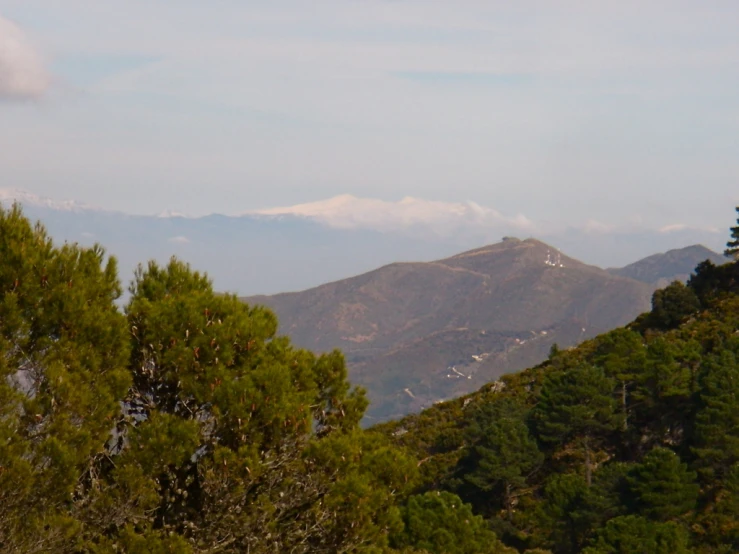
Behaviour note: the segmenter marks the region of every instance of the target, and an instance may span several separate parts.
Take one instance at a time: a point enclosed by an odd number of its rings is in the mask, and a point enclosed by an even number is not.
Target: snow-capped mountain
[[[586,262],[606,267],[622,266],[654,253],[701,242],[714,250],[722,250],[724,233],[676,226],[666,229],[617,229],[590,222],[562,229],[548,228],[519,214],[510,216],[472,202],[448,203],[408,197],[395,202],[344,195],[318,202],[246,212],[236,215],[213,214],[196,218],[169,211],[154,215],[135,215],[103,210],[72,200],[60,201],[17,189],[0,189],[0,204],[7,206],[19,201],[30,218],[41,220],[56,240],[91,244],[97,241],[118,258],[122,279],[127,282],[136,264],[152,259],[164,261],[175,255],[208,272],[219,289],[235,291],[243,295],[298,290],[357,274],[396,261],[428,261],[445,257],[460,251],[498,242],[503,236],[538,237]]]
[[[527,233],[536,232],[536,225],[524,215],[506,216],[494,209],[471,202],[457,203],[433,201],[411,197],[406,197],[396,202],[357,197],[346,194],[324,200],[291,206],[260,210],[252,213],[267,215],[291,215],[309,218],[335,228],[348,229],[360,228],[394,232],[399,232],[416,227],[427,227],[437,235],[476,229],[517,231]]]
[[[72,200],[56,200],[19,189],[11,188],[0,189],[0,202],[7,207],[17,202],[26,208],[43,208],[52,210],[72,212],[91,211],[103,211],[102,209]]]

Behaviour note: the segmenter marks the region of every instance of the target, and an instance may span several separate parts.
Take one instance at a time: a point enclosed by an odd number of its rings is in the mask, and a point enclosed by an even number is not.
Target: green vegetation
[[[33,227],[16,207],[0,211],[0,550],[4,552],[109,553],[270,553],[349,552],[422,554],[727,553],[739,548],[739,264],[700,264],[687,286],[675,283],[655,293],[651,310],[629,325],[565,350],[553,347],[547,362],[483,387],[479,392],[366,431],[358,426],[368,405],[362,389],[351,388],[340,352],[317,356],[276,335],[277,322],[271,311],[213,291],[209,279],[174,259],[164,267],[152,262],[137,271],[123,312],[115,305],[121,294],[115,263],[100,247],[54,246],[41,226]]]
[[[114,259],[106,260],[102,248],[54,247],[41,226],[32,227],[18,208],[0,211],[0,426],[0,550],[4,552],[316,552],[381,551],[403,524],[398,501],[416,480],[416,463],[381,435],[357,428],[367,404],[362,390],[350,389],[342,356],[338,351],[318,357],[275,336],[277,321],[268,310],[246,305],[233,296],[215,294],[207,278],[174,259],[165,268],[152,263],[138,271],[130,288],[131,296],[122,314],[114,304],[121,294]]]
[[[699,265],[687,286],[677,282],[654,294],[651,310],[631,324],[564,351],[554,347],[547,362],[484,387],[479,392],[378,428],[422,460],[420,492],[437,489],[456,493],[490,524],[504,543],[521,551],[539,548],[562,554],[576,553],[733,552],[739,550],[739,300],[739,263],[716,266],[707,261]]]

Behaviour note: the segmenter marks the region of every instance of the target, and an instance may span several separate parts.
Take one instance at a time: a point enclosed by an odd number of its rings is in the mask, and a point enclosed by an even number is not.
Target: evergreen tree
[[[619,385],[620,407],[623,429],[627,432],[632,408],[631,396],[638,375],[642,370],[646,360],[646,348],[643,337],[639,333],[622,327],[600,337],[594,359],[595,363],[603,368],[606,375],[615,379]]]
[[[90,507],[100,525],[107,520],[106,529],[117,548],[124,548],[125,535],[131,524],[144,522],[154,531],[183,536],[196,551],[242,552],[247,551],[333,552],[385,544],[390,530],[400,522],[391,491],[399,491],[412,482],[415,468],[402,454],[363,434],[357,427],[367,403],[362,391],[349,388],[343,357],[337,351],[319,357],[292,346],[287,338],[276,337],[277,319],[265,308],[247,306],[232,295],[215,294],[208,279],[175,259],[164,268],[153,262],[137,272],[126,309],[132,344],[130,364],[133,380],[116,441],[110,451],[116,462],[107,468],[107,486],[99,501]],[[131,501],[120,504],[109,501],[120,494]]]
[[[538,403],[534,409],[532,415],[539,437],[543,442],[553,444],[563,444],[574,443],[583,451],[586,481],[589,486],[592,480],[594,450],[598,448],[603,439],[621,426],[621,420],[618,414],[614,397],[614,381],[606,376],[601,369],[588,364],[584,364],[565,371],[560,371],[547,376],[543,384]]]
[[[678,517],[694,509],[699,493],[699,487],[696,482],[696,474],[688,469],[687,464],[681,462],[680,458],[670,449],[658,447],[650,451],[644,458],[641,463],[636,465],[626,478],[632,498],[638,512],[642,515],[654,520],[665,521]]]
[[[647,348],[647,356],[637,381],[633,396],[637,416],[644,427],[651,428],[650,436],[654,439],[649,444],[673,441],[682,436],[690,422],[693,397],[696,387],[696,377],[701,358],[701,345],[695,340],[680,341],[666,336],[657,336],[650,341]]]
[[[642,517],[632,515],[620,517],[610,520],[599,533],[593,545],[583,550],[583,554],[689,554],[693,552],[689,545],[689,537],[687,532],[679,526],[673,523],[658,523],[652,522]]]
[[[700,310],[701,306],[699,298],[691,288],[679,281],[675,281],[663,289],[660,289],[654,292],[652,298],[652,309],[649,319],[650,326],[657,329],[671,329],[676,327],[689,316]]]
[[[116,273],[116,262],[97,246],[88,249],[68,244],[56,248],[41,225],[32,226],[18,207],[7,210],[0,207],[0,374],[0,550],[7,552],[61,552],[77,542],[80,524],[73,516],[74,506],[83,501],[84,490],[96,479],[93,461],[102,455],[129,380],[126,364],[128,349],[125,320],[114,304],[121,292]]]
[[[393,547],[398,548],[410,547],[433,554],[514,554],[514,551],[505,547],[488,527],[482,517],[474,515],[469,505],[463,503],[459,497],[448,492],[431,491],[424,494],[411,497],[402,511],[405,526],[402,532],[395,534],[393,538]]]
[[[737,221],[738,225],[730,228],[731,234],[731,239],[727,243],[727,247],[724,253],[725,256],[730,257],[737,259],[739,252],[739,218]],[[739,205],[736,209],[737,214],[739,214]]]
[[[492,500],[489,496],[502,498],[502,504],[509,517],[520,491],[526,487],[528,478],[541,465],[543,458],[523,419],[524,413],[515,405],[509,402],[490,403],[496,408],[489,414],[490,420],[477,421],[473,433],[476,443],[472,450],[471,462],[465,475],[465,480],[488,497],[488,503]]]
[[[716,493],[715,512],[706,514],[708,518],[712,519],[708,534],[709,542],[721,544],[726,552],[739,552],[739,462],[729,470],[721,485],[721,490]]]
[[[723,480],[732,466],[739,462],[739,370],[735,354],[727,350],[723,350],[718,355],[707,358],[703,365],[700,381],[700,407],[696,416],[693,451],[697,458],[696,465],[705,479],[718,484]]]
[[[594,474],[592,486],[587,489],[584,499],[581,519],[586,520],[591,530],[601,528],[609,520],[627,513],[626,507],[622,504],[627,492],[627,485],[626,478],[633,465],[628,463],[611,461],[598,467]]]
[[[573,554],[579,551],[589,530],[591,518],[586,509],[589,485],[581,475],[573,474],[556,474],[548,479],[544,487],[544,501],[539,507],[535,524],[536,534],[534,542],[550,547],[553,552],[560,554]]]

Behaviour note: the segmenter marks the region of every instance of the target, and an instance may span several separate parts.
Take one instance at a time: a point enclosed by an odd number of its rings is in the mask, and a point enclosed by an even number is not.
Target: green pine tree
[[[591,485],[594,462],[594,451],[601,445],[602,440],[622,425],[614,395],[615,382],[604,374],[603,370],[594,366],[586,364],[563,371],[556,372],[547,376],[542,386],[539,401],[531,414],[540,438],[543,442],[556,445],[573,443],[582,451],[587,485]]]
[[[362,391],[350,387],[343,358],[339,352],[318,356],[292,346],[287,338],[276,336],[277,320],[266,308],[248,306],[232,295],[215,294],[209,279],[174,259],[166,267],[153,263],[137,271],[126,310],[132,345],[130,365],[133,380],[116,441],[109,454],[114,461],[107,469],[105,491],[91,508],[99,522],[107,520],[105,533],[119,550],[126,548],[126,535],[132,524],[185,539],[195,551],[243,552],[247,551],[332,552],[383,546],[400,522],[393,495],[413,483],[416,465],[396,449],[359,430],[358,425],[367,404]]]
[[[8,210],[0,208],[0,375],[0,549],[6,552],[62,552],[78,542],[81,523],[73,516],[77,506],[84,503],[85,491],[96,484],[95,460],[102,457],[130,379],[126,366],[128,351],[126,321],[114,303],[121,293],[114,258],[107,258],[101,247],[83,248],[73,244],[55,246],[41,225],[32,226],[17,205]]]
[[[474,515],[470,506],[466,504],[457,496],[448,492],[433,491],[420,495],[412,496],[402,510],[404,529],[393,536],[393,547],[398,548],[413,548],[433,554],[514,554],[513,550],[505,547],[488,527],[482,517]]]
[[[735,260],[739,255],[739,218],[737,221],[738,225],[730,228],[731,234],[731,239],[727,243],[727,247],[724,253],[725,256],[734,258]],[[737,214],[739,214],[739,205],[736,209]]]
[[[604,369],[606,375],[616,380],[618,384],[620,408],[623,430],[628,431],[632,408],[632,394],[638,375],[644,366],[646,359],[646,347],[643,337],[635,331],[625,328],[615,330],[600,337],[595,355],[594,362]]]
[[[540,466],[543,461],[543,456],[534,440],[531,436],[519,410],[508,406],[501,401],[492,421],[487,422],[474,433],[478,438],[472,452],[471,460],[472,466],[465,475],[465,480],[474,487],[489,496],[502,498],[502,504],[509,517],[521,491],[526,488],[528,479]]]
[[[615,518],[609,521],[604,528],[600,530],[597,537],[591,546],[583,550],[583,554],[689,554],[694,551],[689,547],[689,535],[682,527],[673,523],[656,523],[639,516],[632,515]]]
[[[700,300],[693,290],[679,281],[675,281],[666,287],[655,291],[652,297],[652,309],[648,320],[651,327],[664,330],[675,328],[688,317],[699,311],[701,307]]]
[[[739,462],[739,370],[735,353],[724,349],[719,355],[706,358],[703,364],[700,380],[700,408],[695,418],[694,443],[693,451],[697,459],[696,466],[706,480],[719,484],[735,464]]]
[[[539,505],[535,514],[534,533],[531,539],[535,542],[551,548],[555,552],[562,554],[572,554],[579,552],[586,537],[591,524],[591,518],[587,511],[587,501],[590,487],[583,476],[575,473],[553,474],[545,483],[543,489],[543,502]]]
[[[638,512],[651,520],[667,521],[692,511],[695,507],[699,492],[699,487],[696,481],[696,473],[689,470],[686,464],[681,462],[680,458],[670,449],[658,447],[651,450],[643,459],[641,463],[636,465],[626,478],[632,500]]]

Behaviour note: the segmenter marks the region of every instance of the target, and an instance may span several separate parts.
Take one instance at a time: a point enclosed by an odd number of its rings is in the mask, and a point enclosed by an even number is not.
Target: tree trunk
[[[507,515],[509,521],[511,520],[512,512],[512,499],[511,494],[512,488],[510,484],[506,482],[505,486],[504,499]]]
[[[621,401],[622,399],[623,421],[623,431],[626,431],[628,428],[628,422],[627,399],[627,388],[628,386],[625,380],[622,384],[622,395]]]

